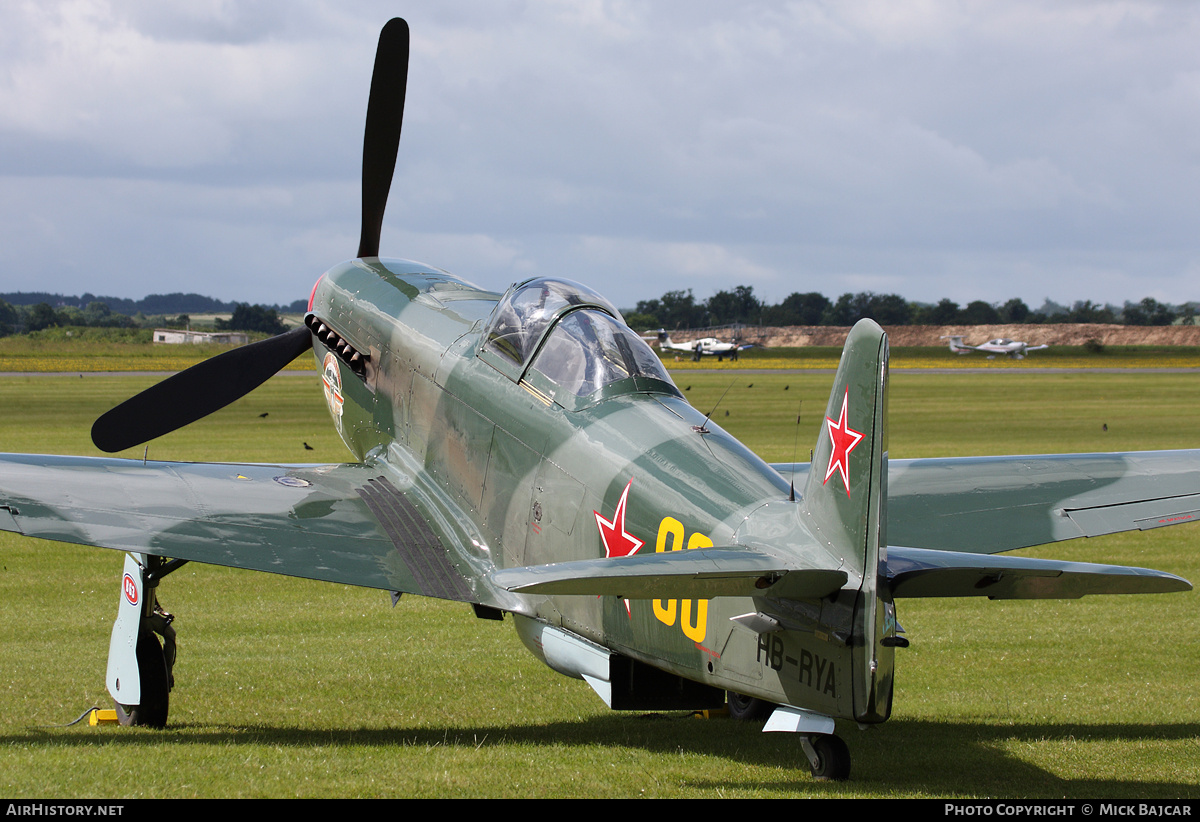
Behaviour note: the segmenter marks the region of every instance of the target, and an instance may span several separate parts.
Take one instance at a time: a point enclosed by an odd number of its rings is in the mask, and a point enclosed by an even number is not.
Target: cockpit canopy
[[[625,325],[618,310],[607,300],[589,288],[567,280],[540,278],[513,285],[496,306],[485,333],[479,356],[515,381],[526,380],[529,385],[565,407],[577,408],[610,394],[632,391],[654,391],[678,394],[661,362],[645,342]]]
[[[584,286],[568,280],[537,278],[513,285],[501,299],[493,313],[487,333],[485,346],[511,362],[522,366],[526,364],[546,330],[562,313],[579,306],[595,306],[620,319],[621,315],[613,305],[599,294]]]

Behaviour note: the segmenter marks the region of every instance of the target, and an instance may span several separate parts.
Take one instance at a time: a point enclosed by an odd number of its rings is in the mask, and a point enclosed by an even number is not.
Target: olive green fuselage
[[[826,551],[804,528],[786,479],[691,406],[670,382],[629,378],[584,398],[559,394],[534,369],[498,368],[481,354],[487,324],[501,297],[419,264],[393,260],[357,259],[330,270],[315,287],[311,311],[366,358],[366,368],[352,369],[317,339],[313,344],[334,423],[356,458],[392,468],[403,482],[425,483],[462,532],[461,564],[470,565],[480,603],[561,628],[628,657],[697,682],[837,716],[879,721],[886,718],[887,706],[855,711],[852,641],[857,578],[837,597],[816,601],[767,601],[751,598],[628,600],[613,596],[521,596],[488,588],[486,571],[644,552],[737,545],[761,531],[772,534],[771,550]],[[770,633],[754,632],[730,620],[733,616],[770,612],[788,628]]]

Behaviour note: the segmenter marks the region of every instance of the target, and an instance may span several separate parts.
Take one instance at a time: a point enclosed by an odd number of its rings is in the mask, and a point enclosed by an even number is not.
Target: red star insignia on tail
[[[637,552],[644,543],[640,540],[625,530],[625,516],[627,499],[632,482],[631,478],[619,500],[612,522],[607,520],[597,511],[594,511],[595,517],[608,558],[629,556]]]
[[[824,483],[837,471],[841,475],[848,499],[850,496],[848,469],[848,455],[865,436],[861,433],[849,428],[847,423],[848,405],[848,387],[847,387],[839,418],[836,422],[832,418],[826,417],[832,448]]]

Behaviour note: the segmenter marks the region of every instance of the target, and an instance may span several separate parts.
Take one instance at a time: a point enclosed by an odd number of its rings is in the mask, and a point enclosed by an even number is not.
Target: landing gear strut
[[[122,582],[121,602],[111,637],[106,681],[121,725],[138,725],[161,728],[166,725],[176,652],[175,631],[171,625],[174,617],[162,609],[157,599],[157,584],[162,577],[184,564],[180,561],[168,562],[157,556],[127,554]]]

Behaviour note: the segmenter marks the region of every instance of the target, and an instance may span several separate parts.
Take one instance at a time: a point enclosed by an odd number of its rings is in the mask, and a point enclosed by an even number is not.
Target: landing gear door
[[[122,578],[119,610],[111,635],[106,678],[107,689],[116,703],[127,705],[139,705],[141,700],[140,677],[136,651],[143,609],[144,588],[142,566],[134,554],[126,553]]]

